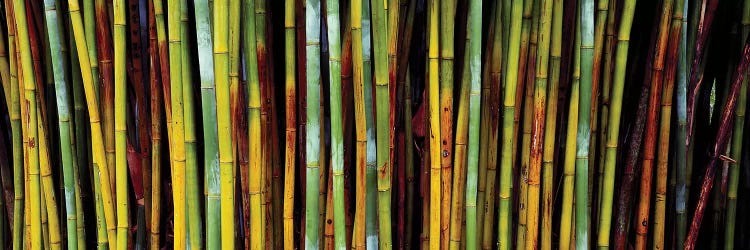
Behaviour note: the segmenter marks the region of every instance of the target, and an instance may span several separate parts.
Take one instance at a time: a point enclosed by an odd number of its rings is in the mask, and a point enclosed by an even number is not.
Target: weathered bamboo
[[[497,143],[500,138],[499,130],[500,122],[499,112],[492,112],[493,108],[500,109],[501,96],[492,94],[501,91],[502,86],[502,29],[501,18],[502,4],[496,4],[492,10],[496,14],[492,17],[490,27],[494,28],[491,38],[492,50],[489,56],[489,63],[490,67],[488,74],[489,74],[488,85],[485,89],[488,93],[489,97],[487,106],[488,110],[489,127],[487,129],[487,137],[482,137],[487,139],[487,147],[485,164],[487,169],[485,174],[486,178],[485,190],[490,190],[490,192],[486,192],[483,204],[484,209],[483,214],[483,233],[481,245],[483,249],[490,249],[494,244],[493,240],[495,232],[494,227],[496,208],[496,197],[499,193],[491,191],[496,189],[497,183],[497,178],[498,148]]]
[[[489,105],[482,105],[481,109],[480,134],[480,145],[484,145],[480,149],[478,157],[478,162],[479,166],[478,173],[479,178],[478,185],[477,204],[480,204],[481,208],[477,214],[477,227],[476,232],[478,244],[482,245],[484,241],[484,237],[485,211],[484,207],[485,203],[487,180],[486,176],[488,171],[488,158],[489,150],[491,145],[498,145],[488,142],[490,126],[494,126],[490,122],[490,114]],[[486,53],[483,59],[484,68],[482,74],[482,98],[480,102],[485,103],[489,103],[490,99],[490,73],[492,57],[495,53],[492,43],[487,43],[484,50]],[[487,37],[494,37],[494,21],[489,23]],[[496,13],[495,8],[491,7],[489,20],[495,20]]]
[[[686,137],[686,122],[687,116],[686,112],[687,78],[687,59],[686,48],[688,32],[687,31],[687,17],[688,4],[684,4],[682,11],[684,17],[682,20],[682,30],[681,37],[678,48],[678,62],[676,90],[677,95],[676,99],[677,123],[677,128],[675,148],[675,168],[676,176],[675,199],[675,236],[676,248],[680,249],[683,248],[684,240],[686,236],[687,214],[686,214],[688,191],[686,186],[687,172],[687,147],[684,142]]]
[[[307,168],[306,173],[306,187],[307,191],[305,206],[305,249],[316,249],[320,246],[319,227],[319,202],[318,193],[313,190],[319,190],[320,184],[319,152],[320,150],[320,118],[321,116],[318,103],[320,102],[320,55],[321,45],[320,38],[321,20],[320,12],[321,10],[320,1],[316,0],[311,0],[306,2],[306,31],[306,75],[307,81],[306,92],[307,103],[311,104],[307,106],[306,115],[306,164]]]
[[[367,180],[365,175],[367,166],[367,128],[366,123],[364,83],[363,68],[363,51],[362,18],[362,0],[355,0],[351,2],[350,12],[351,24],[352,56],[353,76],[355,133],[356,144],[355,176],[355,196],[356,194],[355,203],[354,230],[352,234],[352,249],[365,249],[366,245],[366,229],[365,225],[366,213],[366,188]]]
[[[442,194],[441,198],[440,231],[440,245],[441,249],[445,249],[449,247],[449,236],[451,201],[451,181],[453,178],[453,167],[452,163],[454,156],[453,150],[454,144],[454,109],[453,105],[454,101],[454,44],[456,8],[457,5],[455,0],[440,0],[439,35],[439,45],[440,57],[439,66],[440,98],[440,111],[441,169],[441,189]]]
[[[438,17],[439,9],[439,0],[429,0],[428,5],[428,42],[429,46],[428,51],[428,77],[427,86],[429,109],[428,113],[430,128],[429,138],[430,152],[430,170],[429,215],[429,248],[436,249],[440,248],[441,229],[440,225],[441,211],[441,164],[440,126],[439,79],[439,40]]]
[[[560,234],[559,246],[561,250],[575,249],[575,229],[574,225],[576,224],[574,210],[575,205],[574,192],[574,180],[576,172],[576,159],[579,107],[581,63],[580,54],[581,39],[580,18],[577,18],[574,50],[573,55],[574,66],[573,67],[569,109],[568,116],[568,122],[565,145],[563,177],[563,190],[561,211]]]
[[[22,218],[24,218],[24,201],[26,201],[24,194],[24,166],[23,162],[24,156],[23,144],[22,141],[25,141],[22,131],[20,99],[20,92],[18,74],[18,66],[17,58],[15,17],[11,0],[5,0],[5,12],[7,20],[7,32],[9,60],[9,85],[11,98],[9,107],[9,117],[11,122],[12,138],[13,169],[14,177],[13,183],[14,187],[14,197],[13,210],[14,218],[12,228],[12,250],[20,250],[23,246],[23,235],[24,227]]]

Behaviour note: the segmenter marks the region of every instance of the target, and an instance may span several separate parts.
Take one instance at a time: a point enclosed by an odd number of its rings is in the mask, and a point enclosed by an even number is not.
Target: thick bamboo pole
[[[321,10],[320,1],[316,0],[310,0],[306,2],[306,31],[306,79],[307,77],[306,96],[308,105],[306,112],[306,164],[307,168],[306,173],[306,188],[307,192],[305,206],[305,249],[316,249],[320,246],[319,215],[319,200],[318,193],[313,190],[319,190],[320,184],[320,170],[319,166],[320,148],[320,121],[321,115],[318,103],[320,102],[320,57],[321,43],[320,39],[321,19],[320,13]]]
[[[119,179],[116,183],[117,225],[117,249],[127,249],[128,245],[129,222],[128,201],[128,183],[126,180],[128,173],[128,169],[126,155],[127,146],[126,127],[126,91],[126,64],[125,31],[126,27],[125,20],[125,0],[118,0],[113,2],[115,12],[113,36],[114,34],[114,62],[115,98],[114,102],[115,122],[114,126],[116,135],[115,140],[115,164],[116,168],[115,172]],[[133,178],[139,178],[134,175]]]

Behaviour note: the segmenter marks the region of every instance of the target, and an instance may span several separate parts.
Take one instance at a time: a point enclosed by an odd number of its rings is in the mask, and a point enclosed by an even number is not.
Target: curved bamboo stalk
[[[230,131],[231,127],[229,96],[230,98],[229,81],[229,47],[228,49],[229,27],[229,2],[225,0],[216,0],[213,5],[213,32],[214,74],[216,87],[217,131]],[[234,159],[234,155],[231,147],[233,138],[227,133],[218,133],[218,144],[220,176],[220,185],[221,197],[220,201],[221,219],[221,231],[233,231],[235,227],[234,222],[234,169],[233,165]],[[233,234],[221,234],[221,247],[227,249],[233,249],[235,245]],[[244,7],[246,9],[253,5]],[[248,1],[243,4],[248,5]],[[248,63],[249,66],[254,63]]]
[[[321,8],[319,0],[310,0],[306,2],[306,59],[307,63],[306,68],[306,78],[307,82],[306,93],[307,103],[312,104],[307,106],[306,127],[306,183],[307,195],[306,199],[305,244],[305,249],[316,249],[320,246],[319,227],[319,200],[318,193],[313,190],[319,190],[320,184],[320,170],[319,166],[320,148],[320,111],[318,103],[320,102],[320,46]]]
[[[607,134],[603,181],[601,195],[600,211],[597,236],[597,247],[609,247],[609,236],[610,234],[614,188],[615,161],[617,154],[620,120],[620,114],[625,77],[625,72],[627,61],[627,52],[636,0],[625,0],[623,7],[621,21],[617,37],[616,61],[612,85],[610,108],[610,112],[607,124]]]
[[[740,89],[736,111],[734,125],[734,130],[732,133],[732,144],[730,147],[730,156],[735,162],[729,162],[730,167],[728,188],[727,195],[726,222],[724,234],[724,250],[734,249],[736,225],[737,203],[737,196],[739,181],[739,170],[741,162],[745,119],[747,98],[747,90],[748,80],[746,75]],[[746,39],[750,34],[750,1],[744,1],[743,6],[742,26],[743,24],[742,37]]]
[[[296,128],[297,124],[296,103],[296,55],[295,46],[296,41],[295,34],[296,30],[295,15],[295,4],[292,2],[287,2],[284,9],[285,47],[285,63],[286,69],[285,80],[286,96],[285,94],[286,122],[286,131],[285,135],[286,151],[284,178],[283,236],[284,249],[291,250],[294,248],[294,202],[295,196],[294,187],[296,166],[294,156],[297,152],[296,145],[297,141]],[[357,194],[361,193],[358,189]]]
[[[735,116],[738,93],[744,79],[750,60],[750,39],[746,39],[743,50],[743,53],[740,62],[737,66],[732,78],[731,87],[729,94],[722,110],[718,131],[714,145],[711,152],[702,183],[699,198],[693,216],[689,232],[685,241],[684,245],[684,250],[690,250],[694,249],[707,201],[713,185],[717,164],[721,154],[726,153],[727,143],[729,140],[730,130],[732,130],[734,116]]]
[[[59,134],[59,139],[62,163],[65,195],[65,202],[67,238],[67,248],[73,249],[78,247],[78,241],[76,226],[76,209],[73,173],[73,169],[74,155],[72,154],[70,126],[70,110],[68,104],[70,103],[65,80],[63,61],[63,57],[61,52],[60,29],[55,1],[47,0],[44,3],[48,39],[50,48],[53,73],[57,103]]]

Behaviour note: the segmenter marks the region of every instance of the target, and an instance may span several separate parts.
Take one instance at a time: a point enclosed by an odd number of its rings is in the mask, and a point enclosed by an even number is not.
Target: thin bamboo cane
[[[643,160],[643,165],[641,177],[640,196],[637,213],[636,242],[636,249],[646,249],[649,221],[649,211],[651,199],[651,190],[654,160],[655,156],[657,138],[656,137],[660,106],[663,88],[663,74],[667,40],[669,36],[669,26],[672,16],[673,0],[667,0],[663,2],[659,26],[659,34],[657,40],[651,74],[652,81],[649,99]],[[669,117],[668,119],[663,122],[669,122]],[[665,149],[659,148],[660,151]]]
[[[439,0],[429,0],[428,5],[428,42],[429,46],[428,51],[428,78],[427,85],[429,109],[428,113],[430,128],[429,138],[430,152],[430,191],[429,212],[430,216],[429,223],[429,245],[430,249],[436,249],[440,248],[441,228],[440,224],[441,212],[441,173],[440,163],[441,157],[440,135],[441,131],[440,128],[439,81],[439,57],[439,32],[438,27]]]
[[[592,73],[592,89],[591,112],[591,130],[589,156],[589,172],[595,171],[597,150],[601,147],[601,142],[598,136],[600,129],[599,111],[600,109],[600,98],[602,90],[602,81],[603,75],[608,73],[607,69],[602,61],[605,56],[603,52],[605,45],[605,28],[609,21],[608,19],[610,2],[615,0],[603,0],[596,3],[595,18],[593,66]],[[587,204],[591,206],[591,201]]]
[[[382,233],[388,235],[384,237],[386,249],[393,249],[393,238],[391,230],[391,200],[393,167],[396,162],[395,152],[396,124],[395,118],[399,114],[396,109],[397,103],[397,93],[398,89],[397,82],[398,63],[397,56],[399,48],[399,22],[400,2],[393,0],[391,1],[384,1],[385,19],[385,24],[382,29],[385,33],[385,48],[387,48],[387,69],[388,77],[387,81],[388,91],[388,112],[386,116],[388,119],[388,153],[387,164],[378,164],[381,179],[378,183],[379,188],[379,210],[384,210],[387,203],[387,211],[382,211],[378,213],[385,215],[381,218],[381,222],[386,224],[380,228],[388,228]],[[399,241],[403,235],[399,222],[400,212],[396,210],[397,215],[394,221],[398,224],[393,228],[396,228],[396,243],[400,245]],[[375,37],[379,37],[379,31],[375,28],[374,33]],[[376,78],[376,84],[381,81]],[[403,203],[399,202],[396,208]],[[381,100],[377,103],[384,103]],[[377,65],[379,60],[375,60]],[[397,244],[397,248],[402,247]],[[388,221],[382,220],[383,219],[388,219]],[[398,201],[398,197],[394,200]],[[375,24],[378,24],[377,19]]]
[[[2,81],[2,86],[4,94],[4,98],[5,102],[7,108],[10,109],[12,98],[10,91],[11,91],[10,80],[10,70],[8,49],[8,45],[4,39],[0,42],[0,78]],[[5,30],[1,30],[0,33],[4,37],[6,37]]]
[[[83,3],[83,19],[86,41],[88,45],[88,50],[92,71],[92,75],[97,76],[93,79],[94,81],[94,88],[98,98],[100,95],[100,86],[99,71],[97,49],[98,49],[96,37],[97,36],[96,27],[95,7],[94,0],[84,0]]]
[[[331,139],[331,159],[332,183],[333,187],[332,192],[332,210],[334,215],[333,222],[334,237],[333,241],[335,249],[345,249],[347,245],[346,242],[346,236],[344,212],[344,206],[343,177],[344,173],[343,168],[343,142],[342,121],[341,72],[341,45],[338,1],[332,0],[326,0],[326,10],[328,46],[330,55],[328,64],[329,64],[330,111]]]
[[[601,198],[600,211],[597,236],[597,247],[609,247],[609,239],[611,224],[612,207],[614,191],[615,160],[617,156],[620,120],[620,114],[625,76],[625,70],[627,62],[627,52],[636,0],[626,0],[624,3],[618,35],[618,39],[616,53],[615,69],[613,77],[610,107],[610,111],[607,124],[607,133],[604,171]]]
[[[114,49],[115,103],[115,131],[116,135],[115,142],[115,155],[116,175],[121,177],[120,181],[116,181],[117,225],[117,249],[126,249],[128,244],[129,217],[128,206],[128,183],[122,178],[127,176],[126,141],[126,93],[127,89],[125,84],[126,78],[125,66],[126,62],[125,33],[125,4],[124,0],[118,0],[113,3],[115,12],[114,25]]]
[[[593,62],[594,52],[594,21],[595,9],[593,0],[582,0],[579,5],[581,36],[580,55],[580,70],[581,68],[580,82],[579,109],[576,157],[576,175],[575,180],[576,198],[576,234],[576,249],[585,249],[589,246],[588,227],[589,222],[588,189],[589,145],[591,130],[590,126],[591,118]]]
[[[180,16],[181,56],[181,72],[183,107],[183,115],[185,150],[185,188],[187,232],[190,247],[200,249],[203,244],[202,235],[202,221],[200,217],[200,203],[197,179],[197,152],[194,108],[193,80],[191,68],[192,59],[191,58],[190,48],[191,44],[188,36],[188,6],[186,0],[182,0],[180,4]]]
[[[706,169],[698,200],[690,227],[689,233],[684,244],[684,249],[689,250],[694,249],[706,204],[709,195],[714,182],[714,177],[717,163],[720,154],[726,152],[727,144],[729,140],[730,130],[732,130],[733,122],[737,100],[738,93],[744,79],[750,60],[750,39],[746,39],[741,59],[732,77],[731,88],[723,109],[721,115],[718,132],[716,138]]]
[[[79,56],[87,105],[89,108],[89,115],[91,126],[91,130],[93,154],[92,158],[98,172],[99,173],[94,175],[95,185],[95,192],[100,201],[99,213],[104,215],[105,220],[99,228],[99,244],[101,245],[107,241],[112,248],[116,247],[114,225],[115,227],[115,215],[112,202],[113,200],[107,160],[105,157],[105,147],[101,124],[100,125],[98,98],[95,94],[93,84],[93,77],[91,69],[87,46],[84,35],[84,31],[79,8],[77,1],[69,1],[69,10]],[[105,227],[106,229],[107,240],[103,238]]]
[[[306,95],[307,100],[311,105],[307,105],[306,128],[306,164],[307,168],[306,173],[306,189],[308,190],[306,199],[305,244],[305,249],[316,249],[320,246],[319,227],[319,202],[318,194],[313,190],[319,190],[320,182],[319,154],[320,146],[320,112],[318,103],[320,102],[320,37],[321,19],[320,12],[321,10],[320,1],[316,0],[311,0],[306,2],[306,59],[307,63],[306,68],[306,76],[307,80]]]
[[[14,199],[13,210],[14,218],[12,228],[12,250],[20,250],[23,246],[23,235],[24,201],[29,199],[24,199],[24,165],[23,163],[24,155],[22,143],[23,139],[20,106],[20,91],[18,77],[18,67],[16,45],[15,17],[11,0],[5,0],[5,12],[7,20],[7,32],[9,59],[9,86],[11,98],[10,103],[9,117],[11,122],[12,138],[14,185]]]
[[[55,81],[55,91],[58,102],[57,105],[60,146],[64,180],[67,235],[67,245],[69,249],[78,248],[78,241],[76,226],[76,207],[74,193],[75,195],[73,173],[73,166],[74,156],[71,152],[70,115],[69,103],[64,73],[63,59],[60,46],[60,35],[57,10],[54,1],[46,0],[44,5],[47,28],[47,32],[51,55],[51,59]]]
[[[469,53],[464,53],[464,64],[460,84],[459,101],[455,131],[454,146],[453,150],[454,154],[452,166],[453,177],[452,190],[452,195],[450,211],[450,220],[449,249],[455,250],[460,248],[463,217],[465,216],[464,212],[468,212],[464,204],[467,197],[465,197],[467,177],[467,165],[468,161],[467,157],[468,139],[469,101],[469,94],[471,82],[471,72],[469,72]],[[471,41],[470,31],[467,27],[467,36],[465,41],[467,50],[469,52]]]
[[[606,29],[606,43],[604,53],[604,66],[601,78],[602,79],[601,96],[601,110],[599,130],[599,155],[596,179],[597,181],[596,188],[597,192],[595,205],[589,204],[594,210],[592,219],[598,221],[599,217],[601,200],[601,193],[602,189],[606,146],[606,139],[608,128],[608,122],[611,91],[613,76],[613,69],[615,62],[614,56],[616,39],[615,32],[617,19],[615,15],[617,12],[616,7],[618,1],[609,1]]]
[[[98,65],[100,70],[101,76],[100,90],[98,93],[99,107],[103,120],[102,120],[105,151],[107,159],[107,168],[109,172],[109,176],[110,188],[113,194],[116,193],[115,183],[116,185],[115,148],[114,121],[114,87],[113,64],[113,46],[110,23],[111,23],[109,12],[105,0],[95,0],[96,24],[96,44],[89,44],[87,39],[87,46],[96,47],[99,61]],[[113,222],[107,224],[109,230],[114,230],[115,226]],[[92,68],[92,79],[97,78]],[[89,55],[90,60],[94,59],[92,55]],[[96,80],[94,80],[93,84],[96,84]]]
[[[734,249],[735,243],[737,204],[737,196],[739,181],[739,168],[742,161],[742,149],[746,108],[747,98],[747,90],[748,80],[746,75],[740,90],[736,111],[734,125],[734,130],[732,134],[732,144],[730,147],[730,156],[735,162],[729,162],[730,167],[728,188],[727,195],[726,222],[724,234],[724,250]],[[750,1],[744,1],[742,13],[742,36],[745,40],[750,34]],[[674,18],[677,19],[677,13]],[[680,14],[679,18],[683,18]]]
[[[160,83],[162,88],[166,128],[168,141],[167,145],[171,153],[173,140],[172,129],[171,93],[169,85],[171,85],[170,74],[168,67],[168,49],[167,36],[164,21],[164,13],[162,1],[152,1],[154,14],[159,63]],[[152,180],[158,181],[157,185],[153,185],[154,188],[152,198],[152,205],[151,237],[151,248],[159,248],[161,207],[155,204],[160,204],[161,197],[159,191],[155,187],[160,186],[160,179],[156,175],[161,175],[161,171],[152,171]],[[174,164],[169,164],[171,169]]]
[[[577,133],[578,129],[580,93],[581,63],[580,53],[581,45],[581,39],[580,18],[576,18],[576,24],[575,43],[574,47],[573,58],[574,63],[572,75],[572,82],[570,92],[570,100],[568,116],[568,124],[566,134],[563,177],[563,193],[562,197],[560,231],[559,245],[561,250],[575,249],[575,229],[574,225],[576,224],[574,210],[575,204],[574,191],[576,167]]]
[[[220,1],[216,0],[213,6],[213,32],[214,74],[216,86],[217,118],[217,127],[218,131],[227,131],[231,128],[229,99],[230,95],[229,88],[229,50],[228,46],[229,30],[229,21],[228,14],[229,2],[222,0]],[[233,166],[234,158],[231,148],[233,138],[227,133],[218,133],[218,146],[220,167],[221,213],[221,231],[227,231],[231,232],[235,229],[234,220],[234,170]],[[221,247],[227,249],[233,249],[235,245],[233,234],[226,234],[221,234]],[[242,2],[246,5],[245,10],[252,6],[247,2]],[[248,65],[253,65],[250,57]],[[253,101],[248,103],[252,105]]]
[[[469,14],[470,18],[467,25],[468,36],[471,36],[469,47],[469,58],[466,62],[471,73],[471,86],[469,96],[469,124],[468,133],[469,138],[467,170],[466,215],[465,248],[468,249],[477,249],[477,236],[476,232],[477,226],[477,187],[478,169],[479,142],[481,106],[481,50],[482,46],[481,39],[481,33],[475,31],[482,30],[482,14],[483,0],[476,0],[470,2]],[[516,24],[520,38],[520,8],[519,6],[518,23]],[[462,84],[468,84],[467,81]]]
[[[351,2],[350,14],[351,22],[351,29],[353,73],[355,129],[356,129],[355,135],[356,143],[355,178],[356,182],[355,186],[355,205],[354,228],[352,239],[352,249],[366,249],[366,228],[365,224],[366,216],[366,191],[367,181],[366,177],[367,165],[367,125],[366,120],[363,66],[363,52],[362,17],[362,0],[355,0]],[[289,47],[294,47],[293,42],[290,42]],[[290,51],[294,48],[289,48]]]
[[[297,117],[295,104],[296,100],[296,67],[295,34],[296,30],[295,15],[295,3],[287,2],[284,9],[285,47],[285,65],[286,69],[285,80],[286,96],[285,94],[286,121],[285,144],[286,142],[285,159],[284,182],[283,235],[284,249],[291,250],[294,248],[294,201],[295,173],[296,167],[295,160],[297,137],[296,133]],[[357,194],[361,193],[358,190]]]
[[[48,137],[46,133],[45,125],[41,122],[37,123],[38,139],[39,161],[41,182],[42,218],[42,235],[45,243],[44,245],[45,249],[61,249],[61,240],[60,227],[56,200],[50,164],[50,157],[48,141]],[[38,109],[37,114],[38,121],[43,121],[41,113]]]
[[[266,4],[266,0],[256,0],[254,8],[255,18],[256,47],[257,51],[258,77],[260,88],[260,101],[261,112],[260,116],[261,126],[258,131],[263,133],[258,136],[260,143],[261,150],[259,170],[255,171],[251,168],[249,171],[261,174],[250,177],[250,228],[261,228],[261,230],[252,230],[250,237],[251,248],[254,245],[262,249],[265,248],[265,244],[269,227],[266,226],[267,208],[266,210],[267,199],[266,198],[268,182],[269,179],[267,173],[271,166],[273,145],[271,141],[276,140],[275,136],[269,137],[276,130],[269,125],[272,118],[272,108],[273,104],[268,98],[273,95],[273,89],[269,87],[269,77],[268,68],[269,62],[267,42]],[[252,182],[256,177],[258,178],[256,182]]]
[[[532,137],[529,170],[527,206],[528,206],[527,217],[526,241],[525,245],[526,249],[537,249],[538,245],[538,240],[539,224],[538,226],[539,202],[540,174],[541,170],[543,149],[542,148],[545,126],[545,106],[547,99],[548,66],[551,30],[553,5],[550,0],[542,0],[540,14],[539,35],[538,39],[539,44],[536,65],[536,77],[534,87],[534,118],[532,122]]]
[[[174,139],[172,143],[172,160],[174,164],[172,168],[173,195],[174,213],[174,224],[184,226],[174,226],[174,248],[181,249],[186,247],[188,238],[187,231],[187,226],[186,197],[185,172],[186,159],[184,113],[183,83],[181,70],[181,66],[182,52],[182,43],[180,18],[180,0],[170,0],[167,4],[167,9],[169,10],[167,19],[168,23],[170,83],[170,91],[172,106],[172,113],[173,119],[172,128]]]
[[[414,246],[412,240],[414,236],[414,222],[416,219],[414,215],[416,208],[415,181],[416,179],[415,174],[416,170],[414,165],[414,144],[415,142],[413,132],[412,91],[412,81],[410,69],[410,65],[407,64],[407,69],[406,78],[404,82],[404,93],[405,97],[403,114],[404,118],[405,135],[406,157],[405,171],[407,181],[406,194],[406,224],[405,237],[406,241],[404,245],[404,248],[408,249]],[[413,10],[415,1],[410,2],[410,11]],[[408,15],[414,16],[413,12]],[[478,224],[477,228],[482,227]]]
[[[218,146],[218,132],[216,124],[216,92],[214,80],[214,60],[212,56],[213,43],[210,34],[212,30],[208,4],[206,0],[194,1],[195,25],[196,25],[199,69],[201,86],[201,104],[203,128],[203,135],[205,176],[205,183],[207,192],[206,199],[206,248],[214,249],[219,248],[221,244],[220,235],[220,223],[221,218],[220,209],[221,192]],[[196,217],[192,220],[199,220]]]
[[[683,17],[684,0],[675,1],[672,15],[671,26],[665,65],[666,74],[664,80],[664,88],[661,101],[661,124],[659,140],[659,151],[657,165],[657,175],[654,220],[654,227],[653,240],[654,248],[664,249],[665,235],[667,225],[666,221],[667,193],[667,177],[669,158],[670,139],[672,108],[673,103],[672,101],[674,90],[675,74],[678,68],[678,49],[681,38],[682,21]]]
[[[374,96],[378,105],[375,105],[376,118],[377,154],[378,182],[377,180],[378,198],[379,241],[380,249],[391,249],[392,245],[391,224],[390,187],[391,183],[390,178],[391,174],[390,149],[391,130],[390,121],[391,114],[390,85],[391,85],[388,73],[388,18],[389,7],[387,2],[382,0],[371,0],[372,12],[372,27],[374,58],[374,75],[375,91]],[[376,108],[381,105],[383,108]]]
[[[499,112],[492,112],[492,110],[499,109],[501,104],[501,99],[499,95],[491,95],[488,102],[489,115],[489,120],[490,126],[487,133],[488,143],[487,155],[486,163],[487,167],[486,178],[486,190],[491,190],[486,195],[483,205],[484,205],[483,231],[482,244],[483,249],[490,249],[493,244],[494,225],[496,208],[496,197],[499,193],[492,191],[496,189],[498,160],[497,155],[498,150],[497,143],[500,136],[499,131],[500,121]],[[492,25],[494,29],[492,36],[492,51],[490,57],[489,88],[488,92],[493,93],[501,90],[502,80],[502,32],[503,26],[501,22],[502,4],[496,4],[494,9],[495,15],[491,20]]]
[[[156,20],[155,9],[154,10],[155,1],[149,1],[148,5],[149,45],[149,55],[151,70],[150,80],[151,100],[151,154],[151,206],[146,208],[150,210],[150,220],[148,221],[150,249],[158,248],[159,244],[159,239],[158,235],[160,223],[161,197],[161,165],[162,157],[161,153],[162,143],[162,135],[161,131],[162,125],[162,94],[161,96],[162,81],[161,74],[163,74],[161,67],[158,49]],[[206,144],[210,143],[207,140]]]
[[[562,40],[563,8],[563,4],[561,0],[551,2],[553,7],[552,20],[552,27],[549,69],[550,71],[548,86],[548,100],[546,104],[546,111],[542,160],[542,214],[541,237],[541,249],[548,250],[552,248],[552,217],[553,209],[554,169],[555,147],[556,139],[558,104],[558,96],[560,81]]]
[[[377,248],[378,244],[377,192],[377,164],[376,133],[375,129],[367,129],[367,136],[366,177],[366,198],[365,223],[366,245],[367,249],[372,249]],[[365,104],[365,126],[368,128],[375,128],[375,123],[373,89],[372,58],[371,16],[370,4],[363,2],[362,9],[362,34],[363,80]]]
[[[477,204],[481,204],[482,208],[478,211],[477,218],[477,227],[476,232],[478,244],[482,245],[484,243],[485,207],[484,209],[486,193],[487,179],[483,177],[487,176],[488,169],[489,149],[491,145],[497,145],[497,143],[488,142],[490,128],[493,124],[490,123],[490,112],[489,105],[482,105],[481,109],[480,134],[480,145],[482,145],[479,152],[479,163],[478,177],[479,175],[478,185]],[[494,48],[491,43],[487,43],[484,50],[486,53],[483,59],[484,68],[482,74],[482,103],[489,103],[491,98],[490,93],[490,74],[492,58],[495,52]],[[494,37],[494,21],[488,24],[488,28],[487,37]],[[496,13],[495,8],[490,7],[490,20],[495,20]]]
[[[452,166],[454,141],[453,135],[454,133],[453,121],[454,117],[454,78],[454,27],[457,5],[455,0],[440,0],[440,21],[439,25],[440,31],[439,37],[440,57],[439,65],[440,97],[440,113],[441,167],[441,189],[442,194],[441,198],[440,231],[440,245],[441,249],[445,249],[449,247],[449,236],[451,201],[451,183],[454,165]]]

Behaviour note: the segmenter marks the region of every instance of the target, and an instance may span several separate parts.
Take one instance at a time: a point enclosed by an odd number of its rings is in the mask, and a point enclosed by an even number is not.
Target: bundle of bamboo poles
[[[750,206],[750,141],[744,134],[750,60],[750,1],[688,0],[502,0],[192,0],[4,0],[0,14],[0,181],[0,248],[25,249],[320,249],[733,249],[750,249]]]

